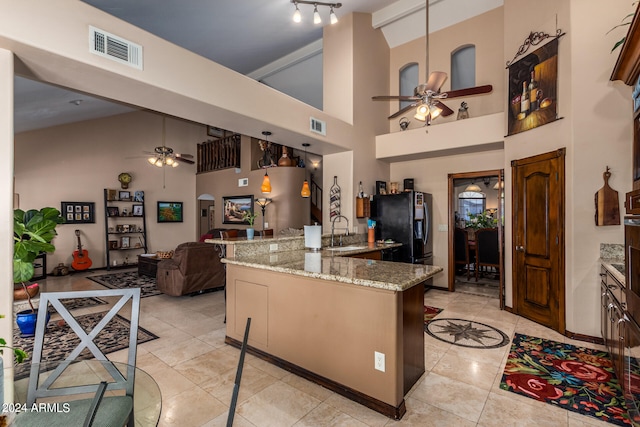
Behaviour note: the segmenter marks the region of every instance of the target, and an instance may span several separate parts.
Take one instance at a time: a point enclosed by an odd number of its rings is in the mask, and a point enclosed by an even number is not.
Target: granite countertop
[[[624,259],[614,258],[601,258],[600,261],[601,265],[610,272],[615,279],[619,281],[622,285],[626,285],[624,270]]]
[[[279,252],[266,255],[226,258],[221,261],[225,263],[314,278],[400,292],[408,289],[420,283],[442,271],[443,267],[363,259],[344,256],[337,256],[326,250],[316,252],[301,250],[298,251]],[[347,255],[343,251],[341,255]],[[370,251],[375,249],[366,248]]]

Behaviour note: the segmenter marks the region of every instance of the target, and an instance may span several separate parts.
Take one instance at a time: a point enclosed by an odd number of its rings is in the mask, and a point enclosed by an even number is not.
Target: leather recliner
[[[224,288],[226,277],[224,265],[221,261],[221,249],[218,245],[196,242],[181,243],[175,250],[173,258],[159,261],[157,271],[157,286],[160,291],[168,295],[178,296],[200,292],[211,289]]]

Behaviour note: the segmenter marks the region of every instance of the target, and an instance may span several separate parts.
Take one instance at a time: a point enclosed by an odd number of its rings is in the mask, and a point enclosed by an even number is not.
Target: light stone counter
[[[267,255],[238,256],[221,260],[225,263],[290,274],[387,290],[401,292],[421,283],[443,270],[442,266],[434,266],[362,259],[345,256],[352,252],[343,252],[338,254],[334,251],[325,250],[318,252],[299,250],[297,251],[280,252]],[[384,249],[385,245],[372,249],[368,251]]]

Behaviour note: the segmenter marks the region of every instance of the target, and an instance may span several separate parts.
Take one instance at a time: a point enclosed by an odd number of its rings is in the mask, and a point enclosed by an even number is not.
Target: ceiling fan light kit
[[[313,23],[317,25],[322,24],[322,19],[318,10],[318,6],[325,6],[330,8],[329,20],[332,25],[337,23],[338,19],[333,9],[339,9],[342,5],[341,3],[332,3],[320,2],[301,0],[291,0],[295,7],[295,10],[292,18],[295,23],[300,23],[302,20],[302,15],[299,9],[298,5],[301,4],[314,5],[313,18]]]
[[[415,109],[415,113],[413,117],[417,120],[425,122],[425,125],[430,125],[432,120],[440,116],[447,117],[455,112],[440,101],[446,99],[487,93],[492,91],[492,85],[487,85],[443,92],[440,91],[447,78],[447,73],[439,71],[429,73],[428,69],[429,61],[429,2],[426,0],[426,58],[427,82],[423,84],[419,84],[414,90],[414,96],[408,96],[403,95],[395,96],[374,96],[371,100],[386,100],[413,101],[408,105],[387,118],[393,119]]]
[[[152,165],[159,167],[168,166],[177,167],[181,161],[188,164],[192,164],[196,163],[192,160],[193,156],[189,154],[183,154],[175,153],[173,149],[165,145],[166,125],[166,120],[163,116],[162,133],[162,145],[154,148],[154,152],[144,152],[152,155],[146,160]]]

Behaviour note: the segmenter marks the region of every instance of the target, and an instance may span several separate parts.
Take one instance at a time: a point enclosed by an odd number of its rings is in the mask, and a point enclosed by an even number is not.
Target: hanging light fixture
[[[300,193],[303,198],[309,198],[311,194],[309,184],[306,178],[306,174],[307,154],[307,148],[311,145],[308,143],[302,143],[303,147],[305,147],[305,178],[303,182],[302,188]]]
[[[480,192],[482,191],[480,187],[478,185],[477,186],[473,180],[472,184],[468,185],[465,189],[464,191],[467,192]]]
[[[293,21],[296,23],[300,23],[302,20],[301,13],[296,2],[294,2],[295,7],[296,9],[293,15]]]
[[[499,181],[501,182],[496,182],[496,183],[493,187],[493,189],[497,190],[505,188],[504,187],[504,181]]]
[[[318,6],[325,6],[330,8],[329,20],[332,25],[337,23],[338,19],[335,13],[334,9],[339,9],[342,5],[341,3],[332,3],[320,2],[301,0],[291,0],[295,7],[295,10],[292,18],[295,23],[300,23],[302,19],[301,13],[298,6],[300,4],[306,4],[314,6],[313,17],[313,23],[317,25],[322,23],[322,19],[318,10]]]
[[[270,179],[267,172],[267,170],[265,167],[265,173],[261,187],[261,191],[263,194],[267,194],[271,193],[272,188],[271,186]],[[272,133],[269,131],[263,131],[262,133],[265,137],[265,140],[268,144],[268,138]]]

